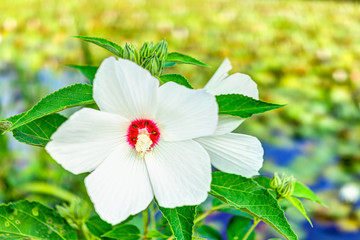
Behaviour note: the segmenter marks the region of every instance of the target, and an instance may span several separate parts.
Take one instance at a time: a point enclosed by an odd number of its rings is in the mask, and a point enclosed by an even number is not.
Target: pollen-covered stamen
[[[158,128],[155,122],[152,121],[147,119],[137,119],[139,120],[134,120],[130,125],[128,129],[127,139],[130,145],[135,148],[135,149],[140,155],[142,157],[148,152],[152,150],[152,149],[157,143],[159,139],[160,135],[159,129]]]

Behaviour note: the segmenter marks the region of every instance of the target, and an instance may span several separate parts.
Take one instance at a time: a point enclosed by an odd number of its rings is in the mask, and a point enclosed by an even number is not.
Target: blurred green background
[[[157,0],[98,1],[94,0],[0,0],[0,119],[26,110],[48,93],[71,83],[86,81],[80,74],[65,65],[70,64],[85,65],[97,65],[110,54],[97,46],[85,44],[72,36],[80,35],[106,38],[122,45],[126,42],[131,42],[139,46],[146,41],[159,41],[166,37],[170,51],[178,51],[196,57],[212,67],[176,66],[166,71],[184,74],[195,87],[201,88],[212,75],[225,57],[229,58],[233,65],[233,71],[249,74],[258,85],[261,100],[288,105],[281,109],[250,118],[237,131],[256,136],[262,141],[265,149],[265,161],[262,174],[271,177],[274,171],[292,174],[315,190],[329,206],[327,209],[310,203],[304,202],[315,222],[313,230],[294,209],[289,208],[289,218],[302,239],[360,239],[360,28],[360,6],[358,2],[344,1],[275,1],[175,0],[171,1]],[[10,133],[0,137],[0,202],[14,201],[23,198],[38,200],[49,205],[59,203],[59,199],[32,192],[29,182],[48,182],[86,197],[82,180],[83,176],[74,176],[61,168],[41,149],[17,143],[12,138]],[[258,237],[277,235],[261,224]]]

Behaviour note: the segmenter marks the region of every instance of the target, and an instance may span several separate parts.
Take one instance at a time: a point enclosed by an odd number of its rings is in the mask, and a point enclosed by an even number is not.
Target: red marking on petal
[[[135,144],[137,143],[137,138],[139,134],[139,130],[146,129],[153,144],[150,146],[152,147],[156,145],[160,137],[160,133],[159,129],[154,121],[146,119],[138,119],[133,121],[132,121],[128,129],[127,138],[128,143],[133,147],[135,148]]]

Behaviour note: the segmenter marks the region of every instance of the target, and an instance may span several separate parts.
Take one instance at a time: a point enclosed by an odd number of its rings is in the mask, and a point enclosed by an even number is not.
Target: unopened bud
[[[138,50],[131,44],[126,43],[124,50],[123,57],[123,58],[128,59],[138,64],[140,64],[140,55]]]
[[[291,181],[289,181],[285,183],[282,188],[279,189],[278,192],[282,197],[286,198],[291,196],[293,192],[294,188],[295,182]]]
[[[145,42],[141,48],[140,51],[140,55],[141,59],[145,59],[146,60],[148,58],[152,57],[152,55],[153,55],[155,51],[153,42]]]
[[[160,42],[155,45],[155,52],[160,61],[165,61],[167,57],[168,49],[168,45],[165,39],[164,40]]]
[[[284,175],[283,175],[280,186],[276,189],[277,192],[281,197],[286,198],[291,196],[293,192],[296,180],[295,179],[293,176],[288,177]]]
[[[275,189],[279,187],[280,187],[281,183],[281,180],[277,173],[275,172],[273,177],[270,183],[270,186]]]
[[[270,183],[270,185],[275,191],[278,195],[279,198],[286,198],[291,196],[294,190],[296,179],[292,176],[287,176],[284,174],[283,173],[281,177],[276,173],[274,173],[274,175]]]
[[[147,59],[147,60],[144,64],[144,68],[150,71],[150,73],[154,76],[160,76],[161,74],[161,63],[155,53],[152,58]]]
[[[79,229],[84,222],[89,218],[89,215],[91,211],[91,209],[89,205],[86,201],[81,200],[80,198],[77,198],[70,202],[70,205],[64,204],[63,206],[57,205],[56,208],[60,215],[67,220],[67,221],[73,228],[78,229]]]

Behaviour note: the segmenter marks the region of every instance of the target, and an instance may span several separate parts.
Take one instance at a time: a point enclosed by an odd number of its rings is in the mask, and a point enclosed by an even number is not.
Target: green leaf
[[[195,219],[196,211],[196,206],[187,206],[174,208],[172,209],[168,208],[164,208],[159,206],[159,208],[163,215],[167,220],[175,237],[179,240],[191,240],[193,235],[194,219]]]
[[[147,237],[150,238],[160,238],[165,239],[166,237],[166,239],[170,237],[170,236],[164,234],[158,231],[154,230],[150,230],[149,232],[148,230]]]
[[[279,108],[285,106],[283,105],[273,104],[254,99],[250,97],[240,94],[228,94],[224,95],[219,95],[215,97],[219,106],[219,114],[223,114],[241,117],[242,118],[246,118],[250,117],[254,114],[262,113],[268,111]]]
[[[252,225],[252,220],[249,218],[236,216],[232,218],[231,218],[228,224],[226,232],[228,239],[243,239],[247,232],[251,227]],[[247,239],[250,240],[254,240],[255,236],[254,230]]]
[[[194,58],[187,55],[176,52],[171,52],[173,53],[168,53],[167,57],[166,62],[179,63],[185,64],[189,64],[201,66],[209,67],[208,65]]]
[[[169,67],[175,66],[177,64],[174,62],[167,62],[166,60],[164,67],[164,68]]]
[[[75,37],[86,41],[97,45],[109,51],[115,55],[119,57],[122,57],[123,55],[123,48],[115,43],[108,40],[102,38],[92,37],[75,36]]]
[[[93,84],[93,81],[95,77],[95,75],[98,69],[98,67],[94,66],[87,66],[71,65],[67,65],[70,67],[74,68],[78,70],[88,79],[91,84]]]
[[[107,237],[115,239],[128,240],[136,240],[140,239],[141,235],[140,236],[140,231],[136,226],[132,225],[121,225],[114,227],[112,230],[102,235],[102,237]]]
[[[43,147],[51,140],[50,138],[51,136],[63,122],[67,120],[67,118],[59,114],[55,113],[35,120],[26,124],[21,126],[13,131],[14,138],[20,142],[31,145]]]
[[[203,225],[199,227],[197,231],[198,231],[199,235],[200,235],[206,239],[215,240],[222,240],[221,234],[215,229],[212,227],[207,225]]]
[[[287,239],[292,240],[298,239],[295,233],[294,233],[276,199],[264,188],[259,185],[253,180],[237,175],[220,172],[215,172],[213,175],[210,194],[223,201],[265,222],[284,235]]]
[[[267,177],[263,176],[257,176],[252,179],[258,183],[258,184],[267,189],[272,189],[272,187],[270,185],[271,179]]]
[[[186,78],[179,74],[167,74],[160,76],[160,80],[161,84],[164,84],[171,81],[179,84],[191,89],[193,89],[192,87]]]
[[[252,216],[244,212],[239,210],[239,209],[234,208],[230,205],[227,206],[229,207],[222,207],[217,209],[216,211],[227,213],[238,216],[243,217],[251,218]],[[225,204],[217,198],[214,198],[213,201],[213,207],[217,207]]]
[[[77,239],[76,233],[60,215],[55,211],[37,202],[22,201],[14,203],[0,205],[0,239],[21,239],[25,240],[32,239],[36,240],[45,239],[62,240]]]
[[[292,196],[297,197],[308,199],[318,203],[326,207],[328,206],[314,194],[316,193],[311,192],[313,191],[312,190],[300,182],[296,182],[294,188],[292,195]]]
[[[47,96],[41,100],[34,106],[13,123],[13,125],[6,131],[11,131],[30,122],[43,117],[50,114],[72,107],[90,104],[94,103],[92,96],[92,86],[85,84],[76,84],[63,88]]]
[[[310,219],[307,214],[305,209],[301,201],[298,199],[294,197],[289,197],[287,198],[286,198],[293,206],[297,208],[300,212],[308,221],[313,228],[313,225]]]
[[[87,223],[85,223],[88,229],[94,236],[99,237],[108,232],[112,229],[112,225],[104,221],[98,216],[94,216],[85,222]]]
[[[275,191],[270,185],[271,179],[267,177],[263,176],[258,176],[252,179],[259,184],[261,186],[267,189],[271,195],[275,198],[277,197],[277,193]]]

